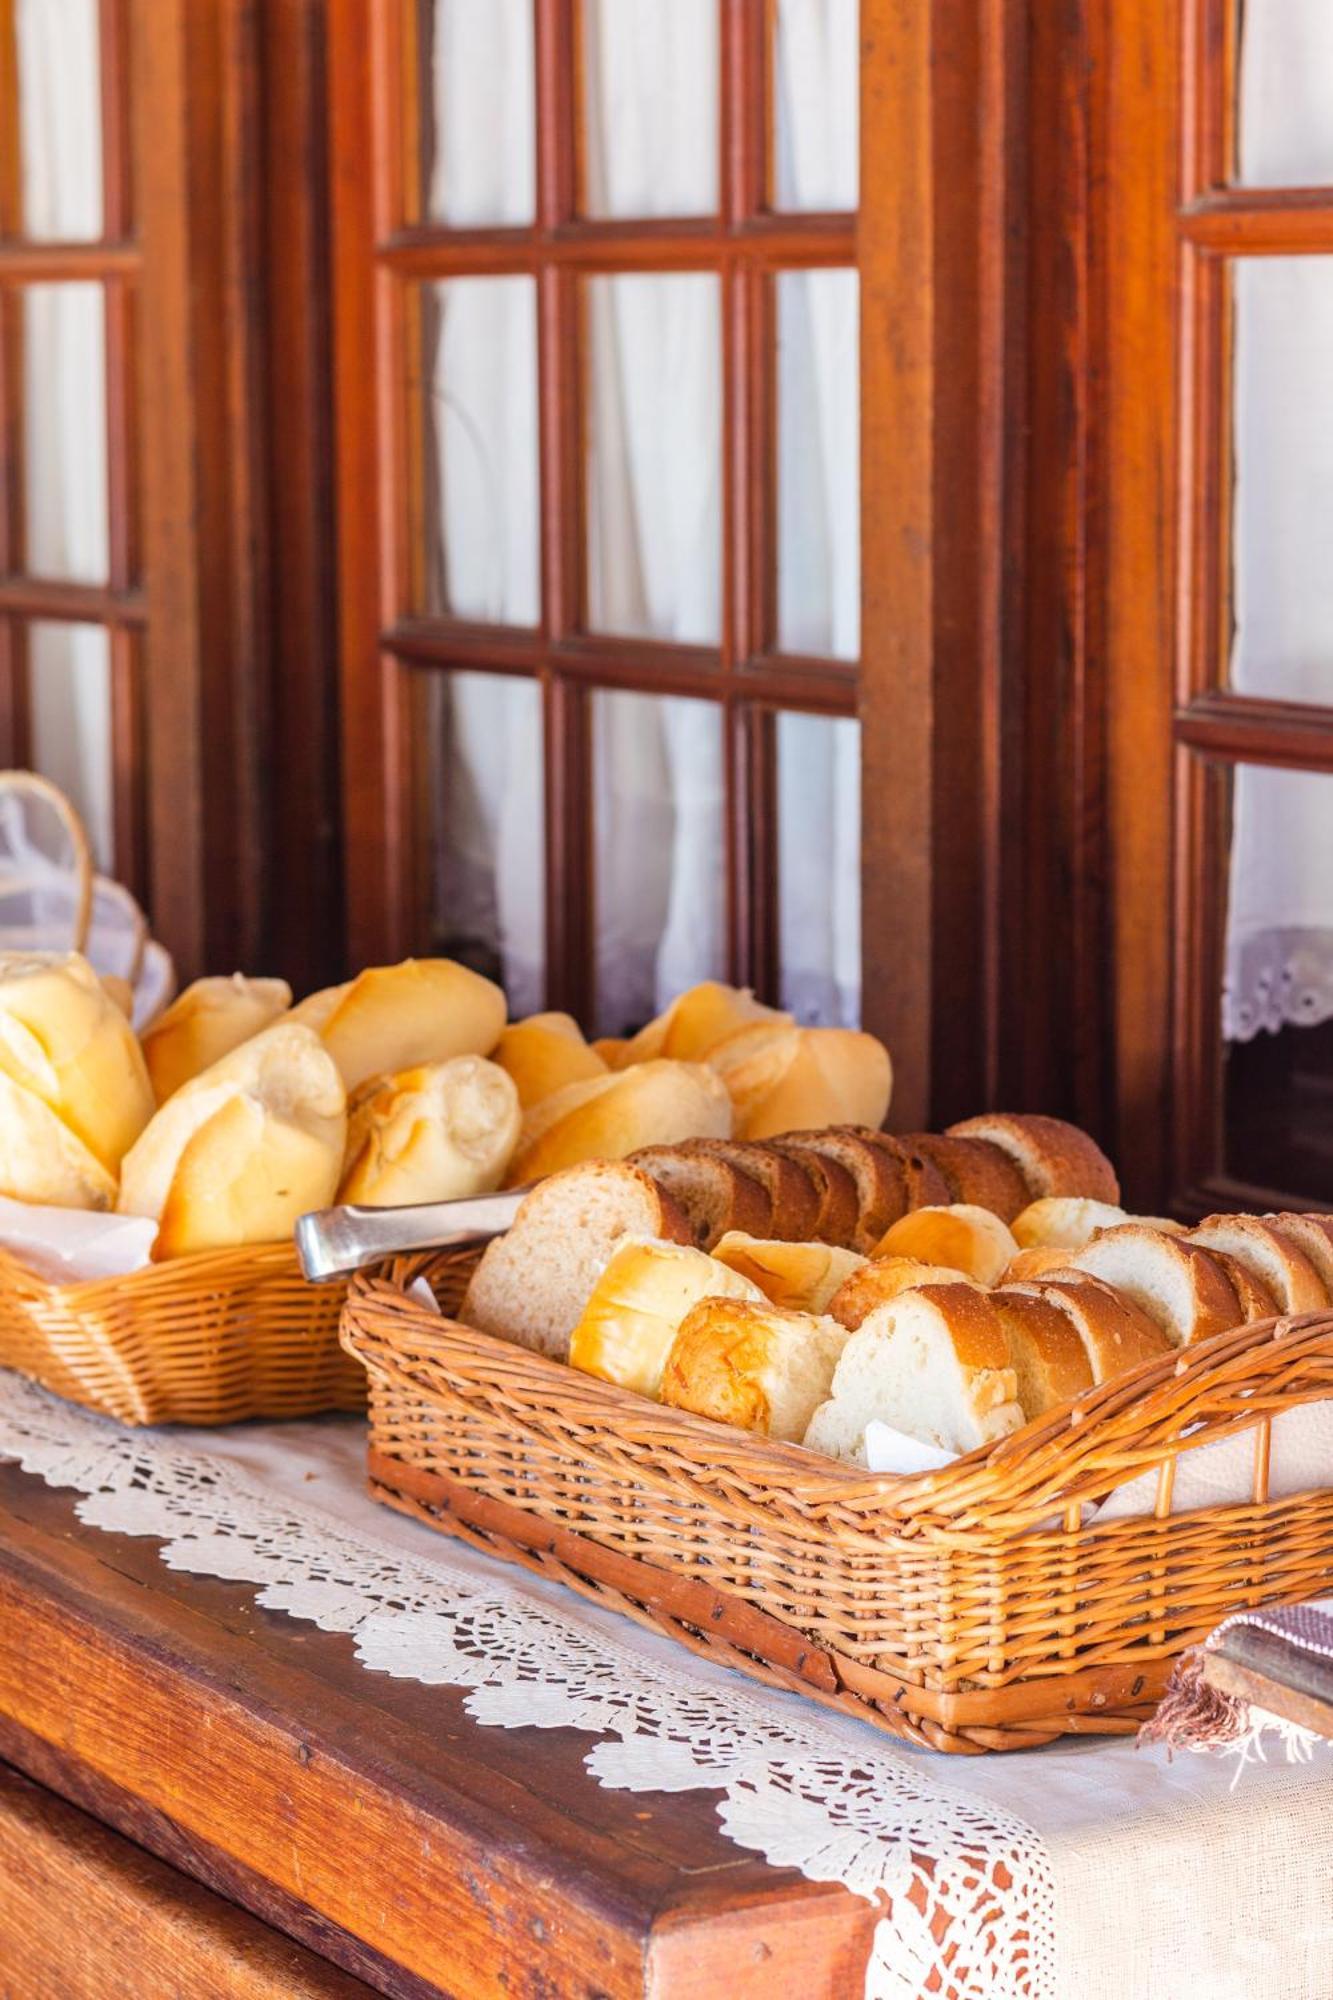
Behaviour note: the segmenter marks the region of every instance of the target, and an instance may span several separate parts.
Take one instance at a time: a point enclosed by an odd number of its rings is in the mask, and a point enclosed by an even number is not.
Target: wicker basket
[[[942,1751],[1029,1748],[1067,1732],[1131,1733],[1153,1709],[1175,1657],[1233,1611],[1259,1603],[1299,1600],[1333,1588],[1333,1492],[1267,1501],[1270,1418],[1299,1403],[1333,1397],[1333,1312],[1243,1327],[1152,1363],[940,1472],[901,1479],[850,1472],[805,1452],[671,1410],[434,1314],[404,1293],[414,1276],[428,1275],[446,1312],[455,1308],[475,1252],[406,1259],[352,1281],[341,1338],[369,1370],[371,1491],[391,1505],[582,1590],[710,1655]],[[1253,1502],[1169,1515],[1176,1454],[1251,1427],[1255,1438]],[[1156,1516],[1080,1526],[1081,1508],[1149,1469],[1158,1469]]]
[[[64,1284],[48,1283],[0,1249],[0,1365],[16,1369],[57,1393],[130,1424],[216,1425],[251,1418],[300,1418],[331,1410],[358,1411],[365,1409],[365,1374],[338,1345],[338,1321],[346,1286],[313,1287],[302,1278],[293,1245],[287,1243],[203,1253],[157,1264],[128,1276]]]

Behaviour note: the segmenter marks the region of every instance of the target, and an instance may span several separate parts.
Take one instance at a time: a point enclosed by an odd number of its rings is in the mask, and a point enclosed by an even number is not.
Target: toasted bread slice
[[[1066,1121],[1041,1115],[991,1112],[949,1126],[949,1135],[989,1140],[1008,1155],[1024,1179],[1031,1200],[1054,1195],[1083,1196],[1118,1205],[1120,1197],[1119,1181],[1110,1162],[1089,1135]]]

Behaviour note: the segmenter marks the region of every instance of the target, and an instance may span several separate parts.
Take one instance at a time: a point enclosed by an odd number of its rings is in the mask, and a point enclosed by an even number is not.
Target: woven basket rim
[[[56,1280],[32,1268],[8,1247],[0,1246],[0,1283],[17,1284],[61,1302],[72,1309],[93,1308],[102,1298],[155,1291],[204,1289],[233,1282],[246,1275],[262,1275],[300,1268],[294,1241],[288,1238],[279,1242],[195,1252],[149,1264],[129,1273],[88,1279]]]

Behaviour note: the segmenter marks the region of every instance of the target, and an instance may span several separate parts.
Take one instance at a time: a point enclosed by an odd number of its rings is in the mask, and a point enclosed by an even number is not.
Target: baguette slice
[[[792,1158],[767,1143],[702,1138],[684,1142],[681,1150],[690,1155],[705,1153],[727,1161],[763,1187],[768,1196],[771,1210],[766,1232],[774,1239],[805,1244],[814,1238],[821,1208],[820,1196],[810,1175]]]
[[[630,1156],[633,1162],[647,1172],[672,1195],[689,1222],[695,1244],[709,1251],[730,1230],[760,1236],[768,1234],[772,1216],[771,1203],[765,1188],[731,1160],[681,1145],[642,1148]]]
[[[867,1419],[862,1416],[856,1404],[828,1398],[814,1411],[802,1442],[805,1448],[846,1464],[865,1466],[868,1461],[866,1441]]]
[[[1301,1250],[1317,1271],[1329,1297],[1333,1302],[1333,1216],[1315,1213],[1306,1214],[1283,1212],[1265,1218],[1285,1239]]]
[[[1005,1284],[1025,1283],[1063,1272],[1067,1269],[1071,1254],[1070,1249],[1046,1245],[1035,1245],[1018,1251],[1006,1267],[1000,1281]]]
[[[882,1238],[889,1225],[907,1212],[910,1198],[908,1177],[903,1161],[890,1150],[877,1145],[857,1132],[836,1127],[825,1130],[792,1131],[783,1142],[788,1150],[796,1148],[834,1162],[851,1175],[857,1193],[858,1211],[849,1246],[867,1255]]]
[[[714,1246],[713,1258],[746,1277],[774,1304],[790,1309],[819,1314],[826,1313],[835,1294],[864,1262],[856,1253],[817,1242],[795,1242],[784,1240],[759,1240],[740,1232],[729,1232]]]
[[[901,1144],[911,1153],[933,1163],[947,1189],[947,1201],[974,1204],[989,1209],[1008,1224],[1029,1202],[1026,1183],[1008,1154],[988,1140],[948,1135],[912,1133],[901,1136]]]
[[[534,1189],[522,1203],[508,1232],[488,1245],[468,1285],[459,1314],[461,1323],[566,1361],[571,1337],[597,1280],[616,1248],[628,1238],[653,1238],[687,1245],[691,1239],[690,1225],[673,1199],[643,1170],[628,1163],[593,1161],[555,1174]]]
[[[918,1149],[911,1148],[901,1139],[884,1131],[864,1126],[837,1128],[845,1134],[862,1140],[887,1155],[901,1172],[905,1186],[907,1208],[948,1205],[952,1199],[948,1182],[932,1158]]]
[[[828,1319],[786,1310],[769,1304],[711,1296],[695,1306],[685,1318],[671,1349],[662,1380],[662,1403],[789,1442],[801,1442],[816,1408],[828,1395],[833,1372],[847,1336],[843,1328]]]
[[[763,1142],[765,1146],[789,1159],[808,1179],[816,1193],[818,1208],[811,1235],[814,1239],[836,1247],[849,1247],[857,1229],[859,1206],[856,1184],[851,1174],[841,1163],[802,1147],[776,1139]]]
[[[1017,1380],[1004,1324],[980,1289],[967,1284],[945,1284],[905,1293],[876,1309],[847,1340],[833,1377],[832,1397],[862,1429],[872,1420],[882,1421],[907,1434],[956,1455],[997,1441],[1020,1427],[1024,1419],[1017,1397]]]
[[[1018,1249],[1008,1227],[990,1211],[974,1205],[960,1204],[943,1207],[923,1207],[915,1209],[892,1224],[872,1253],[876,1257],[904,1257],[959,1270],[987,1286],[996,1283]]]
[[[1178,1347],[1190,1344],[1242,1323],[1242,1310],[1234,1288],[1222,1267],[1202,1247],[1138,1224],[1126,1224],[1104,1232],[1067,1258],[1068,1268],[1097,1276],[1146,1312]]]
[[[1173,1344],[1157,1323],[1125,1296],[1072,1273],[1067,1278],[1003,1288],[1003,1295],[1021,1309],[1021,1301],[1036,1299],[1062,1313],[1084,1349],[1094,1384],[1110,1380],[1169,1350]]]
[[[707,1066],[660,1059],[567,1086],[528,1110],[507,1182],[515,1187],[589,1159],[621,1160],[647,1146],[669,1145],[694,1136],[729,1136],[732,1112],[725,1089]]]
[[[1297,1313],[1317,1309],[1329,1303],[1329,1294],[1314,1264],[1304,1251],[1264,1218],[1241,1215],[1212,1215],[1190,1231],[1184,1240],[1230,1256],[1271,1294],[1280,1312]]]
[[[698,1250],[668,1242],[632,1239],[620,1243],[596,1282],[570,1338],[569,1362],[577,1369],[654,1399],[659,1396],[664,1367],[680,1326],[688,1312],[703,1298],[724,1296],[761,1301],[764,1295],[758,1286],[734,1268],[728,1268]]]
[[[576,1022],[568,1013],[550,1012],[528,1017],[505,1028],[494,1051],[494,1061],[511,1076],[517,1089],[520,1106],[525,1110],[567,1085],[605,1076],[609,1065],[585,1040]]]
[[[1088,1346],[1072,1315],[1034,1288],[1005,1288],[988,1293],[989,1302],[1000,1318],[1008,1336],[1017,1383],[1017,1399],[1029,1421],[1071,1401],[1094,1385],[1094,1372]]]
[[[886,1257],[864,1262],[844,1281],[828,1305],[828,1314],[850,1330],[858,1328],[871,1312],[907,1291],[918,1290],[927,1285],[976,1285],[976,1281],[960,1270],[907,1257]]]
[[[1209,1249],[1208,1253],[1226,1274],[1236,1294],[1240,1311],[1240,1322],[1248,1324],[1276,1316],[1281,1310],[1277,1298],[1264,1282],[1256,1278],[1233,1256],[1216,1249]]]
[[[975,1137],[992,1142],[1009,1156],[1023,1177],[1031,1200],[1057,1195],[1083,1196],[1118,1205],[1120,1197],[1119,1183],[1111,1163],[1092,1139],[1077,1127],[1062,1120],[1041,1115],[990,1112],[949,1126],[949,1136]]]

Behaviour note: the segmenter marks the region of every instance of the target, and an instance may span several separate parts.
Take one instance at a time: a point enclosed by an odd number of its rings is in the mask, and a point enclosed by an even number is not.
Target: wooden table
[[[709,1793],[647,1794],[602,1790],[582,1766],[590,1739],[570,1731],[482,1729],[464,1713],[462,1692],[371,1674],[354,1661],[351,1639],[255,1607],[253,1588],[168,1572],[151,1541],[82,1528],[73,1496],[0,1464],[0,1760],[0,2000],[132,2000],[243,1995],[541,1996],[772,1997],[775,1977],[794,2000],[859,1992],[876,1915],[860,1898],[748,1857],[719,1834]]]
[[[1203,1680],[1219,1691],[1237,1697],[1326,1738],[1333,1739],[1333,1662],[1321,1659],[1273,1633],[1238,1624],[1222,1634],[1216,1646],[1203,1655]]]

